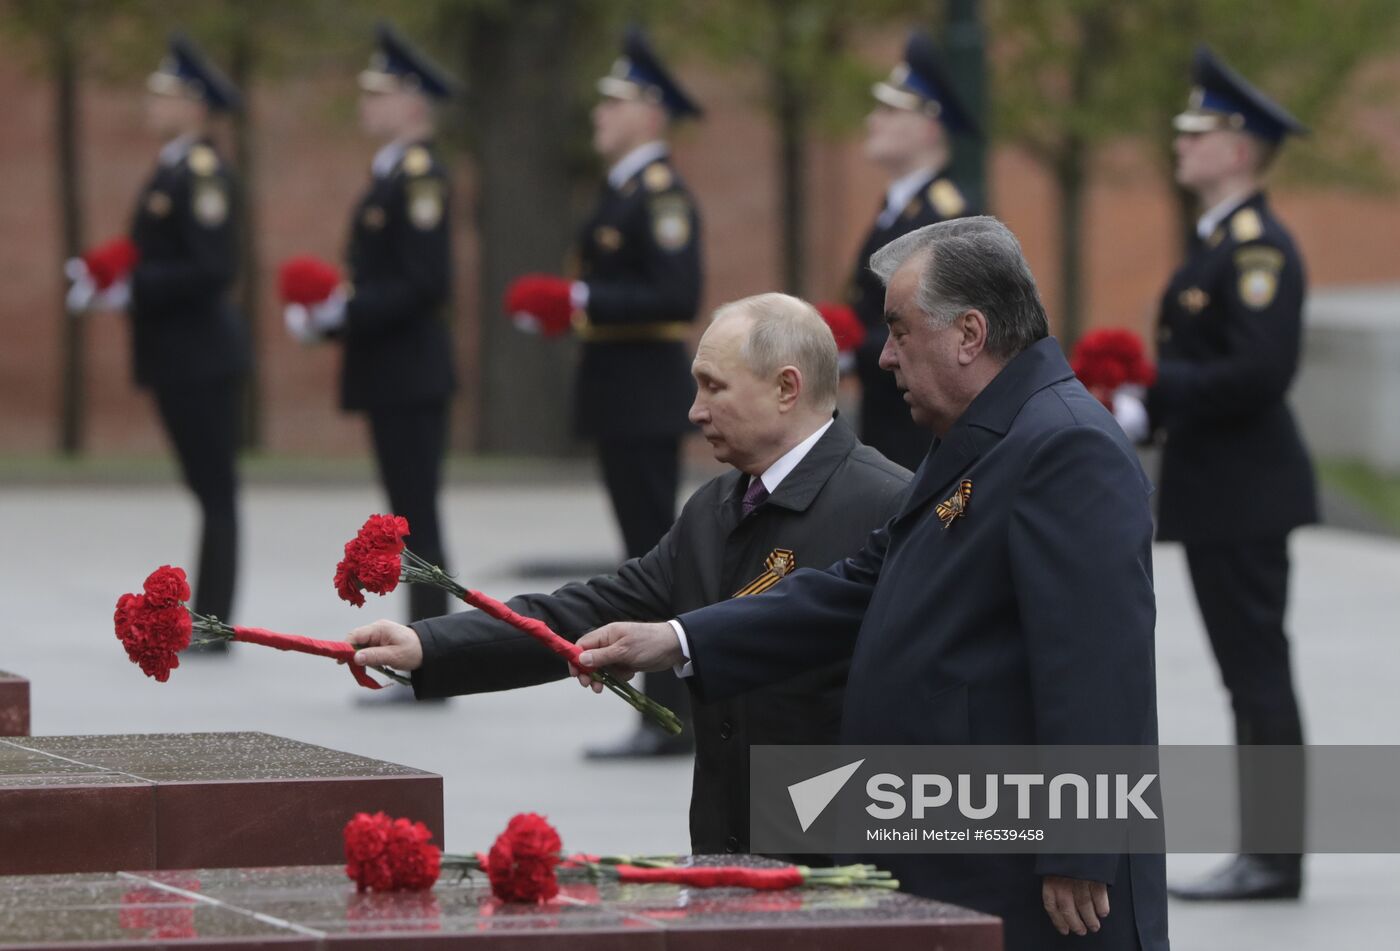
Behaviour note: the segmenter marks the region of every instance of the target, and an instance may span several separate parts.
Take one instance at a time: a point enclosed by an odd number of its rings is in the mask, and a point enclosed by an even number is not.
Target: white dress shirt
[[[758,477],[770,495],[775,492],[781,483],[800,463],[833,424],[834,419],[827,422],[777,460]],[[683,663],[674,667],[677,677],[690,677],[693,673],[693,665],[690,660],[689,644],[683,628],[678,620],[671,618],[670,622],[678,637],[682,654],[685,659]],[[752,486],[752,476],[746,487]]]
[[[161,165],[167,167],[173,167],[183,160],[193,146],[198,140],[198,135],[192,134],[182,135],[166,143],[160,150],[158,154],[158,160]]]
[[[396,167],[410,144],[408,140],[393,140],[379,149],[372,160],[371,171],[375,178],[381,179],[390,175]]]
[[[1198,237],[1202,240],[1208,240],[1223,221],[1248,200],[1249,194],[1228,198],[1207,210],[1198,220],[1196,228]]]
[[[932,167],[925,167],[907,174],[891,183],[887,190],[885,207],[877,218],[877,226],[883,229],[892,225],[924,184],[937,173]]]

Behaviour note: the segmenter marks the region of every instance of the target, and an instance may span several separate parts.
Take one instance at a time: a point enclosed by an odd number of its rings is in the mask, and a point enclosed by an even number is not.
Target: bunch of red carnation
[[[515,280],[507,290],[502,304],[506,314],[514,318],[522,314],[534,318],[539,332],[546,337],[556,337],[570,330],[572,314],[571,282],[553,275],[527,274]]]
[[[1085,387],[1106,405],[1111,407],[1114,392],[1122,385],[1151,386],[1156,377],[1156,368],[1147,358],[1140,338],[1133,332],[1120,328],[1103,328],[1086,333],[1075,346],[1071,359],[1072,369]]]
[[[279,296],[286,303],[310,306],[327,300],[341,282],[341,274],[334,265],[313,255],[298,255],[285,260],[279,268],[278,277]]]
[[[334,582],[340,597],[358,607],[365,603],[361,590],[382,595],[393,591],[399,582],[402,566],[402,553],[405,548],[404,537],[409,534],[409,523],[404,517],[395,515],[373,515],[367,520],[354,538],[344,546],[344,557],[337,565]]]
[[[139,257],[138,248],[129,237],[123,236],[105,242],[92,248],[84,254],[82,260],[97,290],[105,290],[128,274],[137,264]]]
[[[831,330],[839,352],[844,353],[855,351],[863,344],[867,334],[866,328],[852,308],[846,305],[832,302],[824,302],[816,304],[816,309]]]
[[[402,818],[394,819],[381,811],[374,814],[358,813],[344,826],[344,839],[347,876],[356,882],[358,891],[421,891],[431,888],[439,876],[441,861],[441,849],[430,844],[431,833],[423,823]]]
[[[143,584],[143,594],[125,594],[118,600],[114,616],[115,630],[131,661],[138,664],[144,673],[161,682],[167,681],[172,670],[179,666],[178,653],[190,644],[192,633],[192,620],[184,604],[192,594],[184,571],[178,567],[162,566],[149,575]]]
[[[487,872],[494,895],[505,902],[545,902],[557,896],[559,888],[555,870],[560,861],[562,842],[557,832],[542,816],[532,813],[521,813],[512,818],[504,832],[497,838],[488,855]]]

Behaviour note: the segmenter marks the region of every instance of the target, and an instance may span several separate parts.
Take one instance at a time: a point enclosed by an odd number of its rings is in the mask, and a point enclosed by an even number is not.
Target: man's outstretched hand
[[[417,670],[423,663],[423,651],[418,635],[409,627],[386,620],[380,620],[371,624],[357,628],[350,633],[345,640],[358,649],[355,658],[355,663],[365,666],[385,666],[408,672]]]
[[[587,634],[576,643],[583,651],[579,660],[590,669],[608,668],[610,672],[623,679],[629,679],[637,671],[656,671],[668,669],[684,661],[678,637],[673,627],[668,622],[654,623],[620,622],[606,625]],[[601,692],[604,687],[571,665],[570,670],[584,686],[591,686],[595,692]]]

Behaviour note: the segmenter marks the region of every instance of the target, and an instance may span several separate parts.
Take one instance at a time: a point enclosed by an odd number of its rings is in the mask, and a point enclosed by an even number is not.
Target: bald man
[[[838,376],[836,345],[823,320],[808,303],[782,294],[764,294],[720,307],[700,342],[691,370],[698,390],[688,418],[701,429],[716,458],[734,469],[707,482],[687,501],[677,521],[651,551],[622,565],[616,573],[565,586],[549,595],[522,595],[509,603],[519,613],[542,619],[571,641],[608,622],[641,618],[664,620],[684,611],[771,588],[798,566],[826,567],[854,552],[897,511],[911,474],[860,443],[835,413]],[[696,760],[690,816],[693,853],[747,852],[749,839],[748,764],[752,744],[823,744],[836,743],[848,665],[841,661],[720,703],[695,703]],[[351,633],[366,663],[386,664],[412,672],[419,699],[510,689],[561,679],[568,673],[565,663],[531,638],[478,612],[464,612],[404,626],[382,621]]]

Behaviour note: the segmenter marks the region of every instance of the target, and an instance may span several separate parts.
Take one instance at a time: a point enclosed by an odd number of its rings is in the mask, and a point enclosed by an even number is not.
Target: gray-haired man
[[[838,380],[836,347],[830,331],[812,306],[787,295],[765,294],[721,307],[699,344],[692,371],[699,389],[689,415],[711,445],[714,456],[734,469],[699,488],[657,547],[610,575],[566,586],[550,595],[524,595],[509,602],[520,613],[543,619],[571,640],[607,622],[633,618],[660,619],[777,584],[797,566],[827,566],[857,550],[868,535],[897,511],[911,475],[859,442],[843,423],[833,418]],[[836,741],[848,663],[839,659],[761,690],[695,706],[696,764],[690,813],[692,848],[696,853],[747,852],[749,847],[748,757],[751,744],[828,744]],[[507,689],[566,678],[566,665],[532,639],[475,611],[416,623],[412,629],[382,621],[351,634],[366,660],[412,671],[419,698]]]
[[[1036,285],[1013,234],[994,218],[976,217],[927,226],[893,242],[872,256],[872,267],[886,284],[885,311],[890,330],[880,364],[893,373],[915,420],[937,437],[899,514],[856,555],[828,570],[799,570],[772,592],[679,615],[671,624],[612,624],[582,638],[585,664],[629,671],[689,662],[696,697],[708,703],[798,674],[811,666],[850,660],[841,743],[917,745],[1154,744],[1156,734],[1149,486],[1131,445],[1109,413],[1078,383],[1049,331]],[[908,891],[1002,916],[1007,949],[1167,947],[1163,855],[980,854],[880,855]]]

